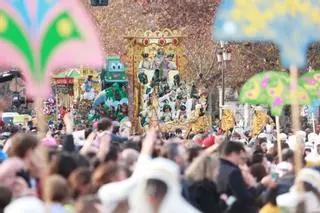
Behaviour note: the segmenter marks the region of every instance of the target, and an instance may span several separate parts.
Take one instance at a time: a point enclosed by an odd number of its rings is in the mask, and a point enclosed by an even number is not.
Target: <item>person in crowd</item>
[[[144,172],[141,177],[142,178],[140,182],[134,189],[129,198],[129,202],[130,206],[132,212],[144,212],[148,213],[157,212],[161,213],[164,212],[176,212],[195,213],[199,212],[188,203],[184,199],[181,194],[180,179],[180,170],[178,166],[173,162],[169,160],[161,158],[157,158],[148,162],[144,167],[148,172]]]
[[[124,149],[121,153],[121,155],[120,159],[122,164],[126,167],[132,172],[134,171],[134,168],[139,156],[139,152],[137,150],[130,148],[126,148],[128,149]]]
[[[11,188],[0,186],[0,213],[3,213],[6,206],[9,205],[12,199],[12,193],[10,189]]]
[[[249,213],[258,211],[258,209],[255,205],[255,200],[257,196],[259,196],[268,184],[270,184],[271,179],[270,177],[266,177],[262,179],[261,183],[257,183],[257,182],[250,174],[244,176],[239,167],[241,163],[244,156],[245,149],[242,143],[238,142],[231,141],[227,141],[225,145],[221,154],[219,176],[218,174],[217,183],[218,193],[226,196],[229,202],[233,201],[227,211],[230,213],[237,212],[247,212]]]
[[[220,196],[217,191],[217,187],[215,182],[219,171],[219,158],[215,155],[211,155],[205,152],[201,156],[197,157],[191,164],[186,171],[185,175],[188,182],[189,188],[188,187],[190,203],[199,210],[204,213],[209,213],[213,212],[218,213],[222,213],[225,206],[223,204],[222,200],[220,200]]]
[[[72,193],[72,197],[75,201],[76,200],[81,196],[85,196],[89,194],[91,189],[91,172],[89,168],[84,167],[80,167],[76,169],[70,174],[70,175],[68,179],[71,187]]]
[[[320,179],[320,170],[316,167],[312,168],[304,168],[297,174],[296,178],[295,183],[291,188],[289,192],[278,196],[276,199],[277,204],[280,208],[287,212],[297,212],[314,213],[319,212],[320,202],[319,196],[320,194],[320,185],[319,187]],[[303,191],[299,190],[302,186]]]
[[[308,213],[313,211],[318,203],[319,187],[317,183],[319,172],[316,168],[304,168],[298,173],[296,180],[294,174],[295,170],[294,151],[285,148],[289,146],[284,140],[282,146],[282,163],[277,160],[277,146],[272,137],[265,139],[262,134],[248,145],[242,139],[252,137],[235,132],[231,135],[213,136],[211,130],[200,135],[192,132],[187,138],[183,137],[181,128],[168,133],[156,131],[153,127],[144,134],[132,135],[130,121],[118,123],[106,118],[99,121],[94,125],[75,125],[72,116],[67,112],[60,119],[58,127],[51,126],[46,137],[39,138],[28,128],[12,128],[5,125],[3,130],[12,132],[2,144],[4,148],[0,154],[0,212],[11,213],[82,213],[86,212],[99,213],[122,213],[126,212],[161,213],[175,212],[232,213],[236,212],[257,213],[279,212],[280,208],[300,210]],[[304,187],[302,203],[297,202],[296,193],[300,181]],[[317,139],[310,147],[310,156],[319,157]],[[318,158],[312,158],[313,163],[317,163]],[[267,133],[273,135],[274,129]]]
[[[23,170],[24,166],[24,162],[20,159],[16,157],[12,157],[2,163],[0,169],[0,186],[2,187],[6,187],[10,189],[11,189],[12,197],[16,199],[17,198],[30,194],[33,194],[33,191],[29,189],[28,185],[26,181],[26,180],[19,176],[18,177],[19,172]]]
[[[122,180],[127,179],[127,177],[121,168],[114,162],[107,162],[109,163],[104,163],[99,166],[94,172],[92,176],[92,184],[93,192],[97,192],[99,188],[105,184],[107,184],[113,182],[121,181]]]
[[[21,177],[25,180],[29,187],[30,188],[36,188],[37,177],[40,174],[31,174],[31,169],[34,173],[38,173],[40,171],[36,171],[38,166],[42,166],[42,161],[38,162],[37,160],[39,156],[38,150],[38,146],[39,142],[37,137],[35,135],[27,134],[16,134],[12,139],[12,145],[9,150],[10,156],[15,157],[16,157],[22,160],[24,164],[20,171],[17,172],[17,175]],[[38,175],[36,176],[32,176],[34,175]]]
[[[44,197],[49,213],[71,213],[67,210],[66,210],[64,206],[69,200],[70,191],[68,183],[66,179],[61,176],[57,175],[52,175],[47,178],[45,182],[44,191]]]
[[[42,213],[46,212],[46,208],[45,205],[42,200],[41,200],[35,196],[27,196],[14,200],[4,209],[4,213],[16,213],[20,212],[27,213]]]
[[[104,213],[103,208],[99,199],[95,196],[91,195],[86,195],[88,196],[83,196],[78,199],[75,205],[75,212],[78,213]]]
[[[164,158],[166,158],[174,162],[179,166],[180,170],[180,174],[183,174],[185,169],[187,165],[187,156],[186,152],[184,148],[181,144],[176,143],[173,141],[169,141],[169,142],[163,145],[161,151],[160,156]],[[182,192],[183,196],[188,200],[189,198],[189,194],[187,184],[185,179],[181,175]]]

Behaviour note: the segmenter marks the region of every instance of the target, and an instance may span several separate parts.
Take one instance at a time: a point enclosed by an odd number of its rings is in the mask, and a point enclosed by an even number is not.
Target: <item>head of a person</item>
[[[73,199],[77,199],[79,196],[83,196],[88,194],[90,192],[91,176],[91,172],[89,168],[83,167],[79,167],[70,174],[69,179],[68,179],[71,186],[72,194]]]
[[[169,143],[164,144],[161,150],[161,157],[171,160],[177,164],[181,170],[182,171],[184,170],[186,165],[187,159],[187,155],[186,151],[182,145],[177,143],[171,142],[167,142]]]
[[[126,148],[128,149],[124,149],[121,153],[121,158],[120,158],[123,164],[127,167],[132,169],[133,171],[136,162],[137,162],[139,156],[139,152],[134,149]]]
[[[5,122],[4,121],[0,119],[0,133],[5,127]]]
[[[104,162],[118,162],[120,155],[119,157],[120,153],[120,148],[119,144],[113,143],[111,143],[110,146],[109,151],[105,157],[104,160]]]
[[[92,175],[92,184],[93,192],[96,192],[102,185],[110,183],[115,182],[122,180],[121,175],[121,173],[118,165],[114,162],[107,162],[109,163],[104,163],[98,166],[95,170]]]
[[[13,156],[18,157],[24,160],[26,164],[29,164],[31,160],[35,150],[37,147],[39,143],[39,142],[38,138],[34,135],[28,134],[16,134],[12,139],[12,145],[10,149],[10,155]]]
[[[68,179],[70,174],[78,167],[78,163],[74,156],[68,153],[63,153],[57,153],[52,159],[49,165],[49,175],[58,174],[67,179]]]
[[[88,137],[93,131],[91,128],[86,128],[84,134],[85,139],[89,138]]]
[[[23,170],[24,166],[24,162],[19,158],[15,157],[12,157],[2,163],[0,167],[0,186],[7,187],[11,189],[15,186],[14,185],[18,182],[18,177],[17,173],[18,173]]]
[[[97,125],[97,130],[100,131],[107,131],[112,130],[113,127],[112,122],[110,119],[107,118],[103,118],[105,119],[100,120]]]
[[[155,210],[157,212],[160,207],[162,202],[166,195],[168,190],[168,187],[166,183],[161,180],[157,179],[148,179],[146,183],[146,187],[145,190],[147,197],[148,201]]]
[[[267,140],[267,138],[263,138],[265,137],[261,138],[258,138],[258,143],[261,149],[265,154],[268,150],[267,143],[268,145]]]
[[[91,195],[86,195],[88,196],[83,196],[78,199],[75,205],[75,209],[77,213],[103,213],[102,208],[103,208],[99,199],[98,198],[98,197]]]
[[[267,172],[265,166],[261,163],[254,163],[256,164],[252,164],[250,167],[251,174],[256,178],[257,182],[260,182],[266,175],[267,177]]]
[[[183,199],[181,193],[180,174],[180,170],[176,163],[170,160],[162,158],[156,158],[144,163],[144,168],[146,172],[141,172],[141,178],[137,186],[132,192],[132,194],[129,199],[129,203],[133,205],[132,208],[137,208],[139,212],[159,212],[159,208],[166,210],[163,212],[174,212],[167,208],[172,208],[176,199]]]
[[[51,203],[60,203],[62,204],[66,202],[69,197],[69,191],[70,193],[68,181],[66,179],[59,175],[53,175],[51,176],[50,176],[45,179],[44,188],[44,198],[46,202]]]
[[[219,168],[219,160],[218,156],[214,155],[201,155],[195,159],[187,169],[185,173],[186,176],[188,180],[193,181],[199,181],[206,180],[215,181],[216,178],[218,174]]]
[[[175,130],[175,132],[178,137],[182,137],[183,132],[181,132],[183,131],[179,128]]]
[[[294,151],[290,149],[284,149],[282,152],[282,157],[283,161],[288,162],[294,165]]]
[[[316,147],[317,153],[318,154],[320,155],[320,143],[319,144],[318,143]]]
[[[243,159],[245,150],[243,144],[239,142],[229,141],[224,145],[224,146],[222,150],[222,157],[236,165],[240,165]]]
[[[263,163],[265,156],[264,154],[260,152],[255,152],[257,153],[253,153],[252,159],[251,163],[254,164],[259,163]]]
[[[112,131],[113,134],[119,134],[120,130],[120,126],[118,125],[114,125]]]
[[[93,76],[91,75],[90,74],[87,78],[89,81],[92,80]]]
[[[2,187],[1,185],[0,190],[0,212],[4,212],[4,208],[11,202],[12,198],[12,193],[10,189],[6,187]]]
[[[188,163],[192,163],[194,160],[195,159],[199,156],[200,150],[200,148],[198,147],[192,147],[191,149],[190,147],[188,154],[189,152],[188,159]]]

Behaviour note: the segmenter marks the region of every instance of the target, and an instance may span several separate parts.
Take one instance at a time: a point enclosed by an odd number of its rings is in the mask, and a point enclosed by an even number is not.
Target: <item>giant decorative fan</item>
[[[283,72],[268,71],[257,74],[248,80],[244,85],[241,90],[240,95],[240,101],[244,103],[255,104],[262,104],[270,106],[271,111],[274,116],[280,116],[285,105],[291,104],[292,98],[297,95],[300,100],[300,104],[311,104],[311,99],[308,94],[307,90],[300,84],[296,93],[292,93],[292,89],[289,83],[289,76],[287,73]]]
[[[0,0],[0,65],[8,67],[18,67],[22,71],[26,81],[28,94],[33,97],[45,97],[50,93],[49,78],[54,71],[61,66],[65,66],[69,67],[83,65],[95,67],[99,68],[103,66],[103,54],[97,34],[83,7],[78,0]]]
[[[320,40],[320,34],[315,32],[320,32],[320,1],[316,0],[223,0],[216,16],[213,34],[214,39],[221,40],[246,41],[272,41],[279,45],[281,52],[281,57],[283,66],[288,68],[293,65],[300,67],[304,67],[306,63],[306,53],[309,43]]]

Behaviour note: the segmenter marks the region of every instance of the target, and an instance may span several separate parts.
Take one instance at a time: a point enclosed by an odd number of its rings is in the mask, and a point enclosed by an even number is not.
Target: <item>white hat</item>
[[[307,135],[305,131],[300,131],[302,130],[296,132],[296,133],[300,138],[301,136],[302,140],[306,141],[306,137]]]
[[[268,135],[265,133],[260,133],[258,136],[258,138],[268,138]]]
[[[36,197],[30,196],[28,197],[23,197],[13,201],[5,208],[4,213],[44,213],[45,211],[45,206],[43,202]]]
[[[285,133],[281,133],[279,136],[281,141],[282,140],[283,142],[283,140],[287,140],[288,137],[287,136]]]
[[[308,136],[308,142],[312,142],[315,143],[318,139],[318,135],[315,133],[310,133]]]
[[[305,203],[305,207],[306,207],[304,212],[309,213],[314,212],[318,212],[319,208],[319,201],[315,194],[311,192],[300,193],[298,192],[291,192],[280,195],[276,198],[277,206],[285,212],[296,212],[297,210],[298,204],[300,204],[303,200]]]
[[[273,148],[274,146],[274,144],[268,141],[267,144],[267,149],[269,150]]]
[[[281,177],[287,173],[293,171],[293,167],[291,163],[283,161],[284,162],[280,162],[276,167],[276,171],[279,175]]]
[[[290,135],[292,136],[289,136],[288,140],[287,144],[288,143],[290,149],[295,150],[296,148],[296,136],[294,135]]]
[[[301,182],[305,182],[311,185],[320,193],[320,172],[314,169],[308,168],[303,168],[298,174],[296,178],[296,183],[297,181]]]
[[[262,106],[258,106],[254,108],[256,109],[254,110],[259,111],[265,111],[265,110]]]
[[[195,213],[201,213],[192,206],[183,198],[181,194],[180,175],[180,171],[178,166],[172,161],[162,158],[157,158],[152,160],[147,164],[145,165],[144,169],[140,178],[141,182],[138,183],[136,187],[130,195],[129,200],[129,204],[132,209],[132,212],[142,212],[146,213],[153,212],[151,207],[146,196],[145,191],[146,184],[148,179],[157,179],[162,181],[168,186],[168,190],[166,195],[163,200],[159,209],[160,213],[174,212]]]
[[[306,150],[307,149],[311,149],[312,150],[314,146],[312,142],[308,141],[310,142],[306,142],[304,146]]]
[[[294,185],[290,190],[290,192],[282,195],[278,196],[276,200],[279,207],[286,210],[286,212],[295,212],[298,205],[301,201],[305,201],[305,208],[306,206],[305,212],[318,212],[320,203],[318,199],[315,194],[311,192],[307,192],[301,193],[297,191],[296,185]],[[320,172],[310,168],[303,168],[298,174],[296,178],[296,181],[301,182],[305,182],[311,185],[319,192],[320,192]]]

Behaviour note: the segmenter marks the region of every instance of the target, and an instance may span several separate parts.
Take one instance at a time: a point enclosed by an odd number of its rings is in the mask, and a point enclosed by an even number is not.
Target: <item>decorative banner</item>
[[[284,72],[280,72],[270,71],[268,72],[264,72],[257,74],[251,78],[245,83],[240,92],[240,102],[250,104],[261,104],[270,106],[272,115],[276,116],[280,116],[285,105],[291,104],[291,101],[294,96],[298,96],[300,100],[300,104],[307,105],[312,103],[307,91],[303,87],[299,85],[297,90],[297,94],[291,93],[292,89],[289,83],[289,75]]]
[[[85,10],[78,0],[2,0],[0,3],[0,65],[7,67],[19,67],[23,74],[26,80],[27,90],[28,95],[35,97],[47,97],[50,93],[50,78],[54,71],[62,66],[69,67],[84,65],[99,68],[103,66],[103,53],[92,23],[89,19]]]
[[[320,33],[315,33],[320,31],[320,0],[230,0],[224,0],[221,4],[220,8],[215,19],[215,24],[213,30],[213,35],[214,39],[219,40],[246,41],[263,41],[267,40],[272,41],[279,45],[281,52],[282,65],[287,68],[293,65],[300,67],[305,67],[306,63],[306,52],[309,44],[320,39]]]

